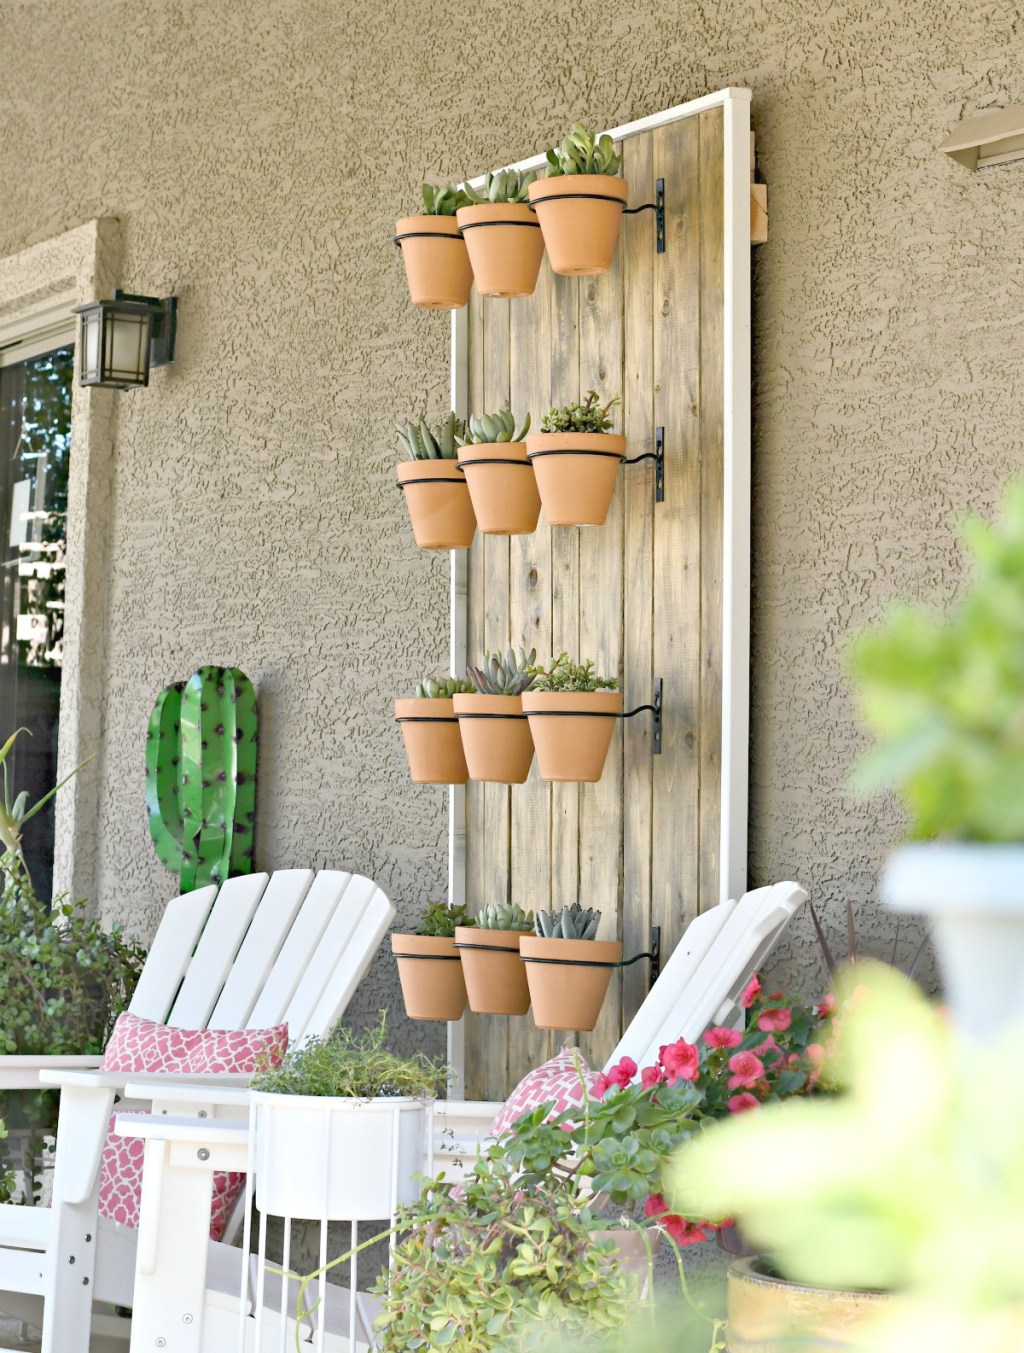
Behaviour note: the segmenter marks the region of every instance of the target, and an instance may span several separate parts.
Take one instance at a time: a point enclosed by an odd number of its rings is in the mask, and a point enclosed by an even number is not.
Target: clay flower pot
[[[410,1019],[421,1020],[452,1021],[460,1019],[465,1009],[467,994],[462,968],[453,938],[394,933],[392,937],[392,951],[396,956],[406,1013]]]
[[[477,781],[520,784],[526,782],[535,753],[529,725],[523,713],[522,697],[485,695],[477,693],[460,693],[453,697],[454,710],[457,717],[470,779]]]
[[[533,294],[544,252],[544,242],[535,212],[526,203],[484,203],[458,209],[456,215],[459,228],[463,233],[478,291],[483,297],[512,298]]]
[[[472,444],[458,449],[458,462],[463,467],[477,523],[482,533],[502,535],[529,534],[536,530],[540,509],[540,501],[535,475],[522,442]]]
[[[593,783],[601,778],[616,721],[615,717],[622,712],[623,701],[621,693],[616,691],[572,692],[527,691],[521,698],[535,746],[540,776],[544,781]]]
[[[470,1009],[477,1013],[513,1015],[524,1015],[530,1007],[530,997],[525,968],[519,957],[520,937],[533,933],[528,931],[506,931],[469,927],[456,927],[455,942],[461,956]]]
[[[604,525],[620,465],[625,457],[626,441],[623,436],[610,433],[538,433],[528,435],[525,440],[528,458],[534,470],[539,493],[547,520],[551,526]]]
[[[728,1270],[727,1296],[730,1348],[769,1348],[798,1346],[810,1353],[823,1350],[853,1350],[871,1343],[870,1334],[879,1317],[895,1309],[901,1298],[900,1294],[880,1291],[861,1291],[803,1285],[774,1276],[757,1257],[735,1261]]]
[[[623,209],[628,196],[628,185],[623,179],[607,175],[559,175],[534,182],[529,189],[531,204],[535,207],[552,269],[560,275],[597,275],[609,271],[614,260]]]
[[[419,784],[466,784],[468,773],[458,724],[451,699],[414,697],[395,699],[395,717],[401,729],[413,782]]]
[[[455,461],[443,459],[404,461],[396,467],[396,479],[403,492],[409,512],[416,544],[421,549],[462,549],[471,546],[476,527],[476,521],[464,475]]]
[[[525,962],[535,1024],[538,1028],[583,1031],[591,1031],[596,1024],[610,981],[613,969],[622,959],[622,944],[616,941],[555,939],[526,935],[520,939],[520,953]],[[531,963],[531,959],[547,960]]]
[[[425,215],[402,218],[397,221],[395,240],[400,245],[412,301],[415,306],[433,309],[458,309],[468,302],[472,281],[472,273],[465,243],[452,216]]]

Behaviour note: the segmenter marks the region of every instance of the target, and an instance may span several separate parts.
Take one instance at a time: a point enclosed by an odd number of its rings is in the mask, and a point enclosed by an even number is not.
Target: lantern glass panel
[[[104,381],[146,385],[148,381],[149,353],[151,318],[149,313],[119,311],[115,306],[107,316],[104,338]]]
[[[100,375],[99,369],[101,345],[101,313],[98,307],[93,311],[84,313],[81,318],[81,378],[97,380]]]

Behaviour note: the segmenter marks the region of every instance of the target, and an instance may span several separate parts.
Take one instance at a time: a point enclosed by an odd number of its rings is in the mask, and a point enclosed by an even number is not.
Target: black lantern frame
[[[73,309],[80,316],[78,352],[79,385],[122,390],[148,386],[150,369],[174,361],[177,297],[158,298],[127,293],[117,289],[111,300],[98,300]]]

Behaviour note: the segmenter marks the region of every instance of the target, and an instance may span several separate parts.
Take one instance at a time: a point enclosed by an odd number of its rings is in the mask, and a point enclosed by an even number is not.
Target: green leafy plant
[[[472,205],[472,201],[463,187],[453,184],[448,184],[440,187],[425,183],[421,187],[421,194],[425,215],[453,216],[460,207]]]
[[[973,576],[959,601],[940,614],[900,605],[883,626],[862,633],[852,652],[852,672],[859,691],[863,719],[879,744],[861,763],[856,782],[861,789],[895,788],[910,813],[910,836],[984,842],[1024,842],[1024,563],[1024,483],[1018,481],[1005,494],[1000,520],[991,525],[972,517],[963,524],[963,539],[973,560]]]
[[[473,926],[475,923],[464,904],[452,905],[442,902],[435,902],[427,905],[422,913],[415,933],[422,936],[443,937],[453,937],[456,927]]]
[[[464,185],[463,191],[471,204],[475,205],[505,203],[529,203],[529,186],[538,179],[536,171],[518,171],[514,169],[507,169],[488,173],[481,193],[468,184]]]
[[[606,433],[612,428],[611,409],[620,403],[619,396],[615,396],[601,406],[598,391],[591,389],[582,403],[576,403],[553,408],[542,418],[541,429],[542,433]]]
[[[457,436],[465,436],[466,424],[453,413],[451,413],[434,431],[422,420],[396,424],[401,451],[411,460],[445,459],[454,460],[457,456]]]
[[[20,862],[19,868],[27,873],[23,857],[21,841],[23,826],[32,818],[55,796],[58,791],[93,758],[88,758],[73,770],[33,805],[29,805],[26,791],[15,794],[11,786],[7,758],[21,733],[31,734],[28,729],[19,728],[12,733],[0,749],[0,765],[2,769],[4,793],[0,809],[0,843],[5,851]]]
[[[496,413],[469,417],[468,427],[464,435],[456,436],[457,446],[466,446],[476,444],[519,442],[523,440],[531,425],[530,413],[527,413],[520,428],[516,432],[516,422],[511,410],[507,408]]]
[[[586,693],[601,690],[617,690],[618,678],[595,675],[592,659],[580,664],[571,661],[566,653],[562,651],[548,666],[537,671],[532,688],[537,691]]]
[[[617,175],[622,163],[622,155],[616,153],[612,139],[607,133],[597,138],[581,124],[577,123],[557,147],[549,149],[546,153],[549,177],[574,174],[581,175]]]
[[[417,686],[415,694],[420,698],[433,698],[450,699],[454,694],[471,693],[476,689],[469,680],[451,677],[425,678]]]
[[[532,687],[535,676],[536,649],[527,654],[521,647],[518,659],[511,647],[503,659],[500,653],[485,653],[481,667],[467,667],[467,675],[478,693],[490,695],[519,695]]]
[[[534,929],[537,936],[545,938],[558,938],[578,940],[596,940],[601,911],[590,908],[584,909],[577,902],[564,907],[560,911],[538,910],[534,924]]]
[[[534,924],[534,913],[525,911],[517,904],[499,904],[487,904],[477,915],[476,924],[481,929],[508,931],[532,931]]]
[[[431,1098],[443,1089],[447,1078],[447,1066],[418,1053],[410,1057],[400,1057],[386,1048],[386,1012],[381,1011],[379,1023],[360,1034],[340,1026],[326,1039],[312,1037],[289,1049],[279,1067],[260,1068],[252,1078],[252,1088],[277,1094],[368,1099],[380,1097]]]

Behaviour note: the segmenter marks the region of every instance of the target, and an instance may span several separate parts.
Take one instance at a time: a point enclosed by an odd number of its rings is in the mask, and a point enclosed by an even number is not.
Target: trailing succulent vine
[[[432,698],[451,699],[454,694],[472,693],[475,689],[470,681],[453,677],[443,678],[426,678],[417,685],[415,695],[420,698]]]
[[[536,915],[534,929],[537,937],[579,940],[595,940],[601,916],[600,910],[589,908],[584,909],[580,904],[574,903],[557,911],[539,910]]]
[[[507,408],[496,413],[470,417],[464,434],[455,436],[456,444],[461,447],[475,444],[521,442],[530,428],[531,416],[527,413],[520,428],[516,432],[516,422],[511,410]]]
[[[533,665],[536,659],[536,649],[527,654],[521,647],[518,659],[511,647],[503,659],[500,653],[485,653],[481,668],[467,667],[467,675],[478,693],[488,695],[512,696],[519,695],[532,687],[536,670]]]
[[[518,904],[488,904],[477,914],[476,926],[481,929],[504,931],[532,931],[534,926],[534,914],[523,910]]]
[[[464,444],[456,439],[466,435],[466,424],[451,412],[446,419],[433,431],[424,420],[396,424],[401,451],[411,460],[445,459],[456,460],[458,445]]]
[[[421,193],[425,215],[454,216],[459,207],[472,205],[472,200],[463,188],[454,184],[449,184],[439,187],[425,183],[421,187]]]
[[[541,692],[562,692],[587,693],[603,690],[615,691],[618,687],[618,678],[598,676],[594,671],[595,663],[591,660],[581,663],[572,662],[566,653],[562,652],[552,660],[547,668],[535,669],[532,689]]]
[[[606,433],[613,427],[609,411],[620,402],[619,395],[615,396],[601,406],[598,391],[591,389],[583,402],[553,408],[544,415],[541,425],[541,433]]]
[[[565,175],[616,175],[621,167],[622,155],[616,153],[612,138],[606,134],[597,138],[581,124],[577,123],[557,147],[549,149],[546,153],[549,177]]]
[[[529,186],[538,179],[536,171],[518,171],[514,169],[487,172],[482,192],[478,192],[469,185],[464,185],[463,191],[473,205],[508,203],[529,203]]]

